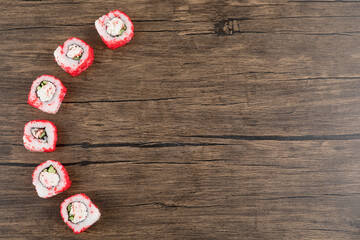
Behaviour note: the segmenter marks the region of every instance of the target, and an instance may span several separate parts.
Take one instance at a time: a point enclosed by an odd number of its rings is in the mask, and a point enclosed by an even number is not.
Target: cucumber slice
[[[44,130],[39,137],[40,139],[44,137],[46,134],[46,132]]]
[[[74,216],[69,216],[69,221],[73,221],[74,220]]]
[[[44,81],[42,81],[39,86],[41,87],[45,86],[48,82]]]
[[[43,86],[37,86],[37,90],[40,90],[42,87]]]
[[[46,167],[45,169],[42,170],[42,172],[47,172],[48,171]]]
[[[82,56],[78,56],[73,58],[75,60],[79,60],[81,57]]]
[[[71,211],[72,203],[70,203],[67,207],[68,212],[70,212]]]
[[[127,28],[125,24],[123,27],[119,32],[119,36],[120,36],[124,33],[122,32],[125,32]]]
[[[51,164],[48,169],[48,172],[51,173],[56,173],[56,170]]]

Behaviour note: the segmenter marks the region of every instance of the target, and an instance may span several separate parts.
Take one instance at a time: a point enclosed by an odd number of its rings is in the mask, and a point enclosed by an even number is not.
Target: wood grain
[[[360,134],[360,45],[358,39],[360,32],[360,1],[348,1],[185,0],[175,1],[139,0],[107,1],[2,0],[0,4],[0,75],[0,238],[5,239],[360,239],[360,161],[359,156]],[[83,191],[99,206],[102,216],[96,224],[80,235],[74,235],[61,219],[58,208],[64,198]],[[38,198],[31,182],[32,171],[38,164],[48,159],[60,160],[66,167],[74,184],[68,191],[47,200]],[[57,115],[45,114],[26,104],[28,91],[33,80],[43,74],[56,75],[69,90]],[[116,50],[107,49],[95,30],[94,20],[113,9],[121,9],[132,18],[135,28],[135,37],[128,45]],[[78,77],[72,77],[59,68],[53,59],[53,51],[68,38],[74,36],[83,39],[94,48],[95,60],[93,65]],[[27,152],[22,143],[23,124],[34,119],[47,119],[54,122],[59,131],[57,150],[48,154]]]

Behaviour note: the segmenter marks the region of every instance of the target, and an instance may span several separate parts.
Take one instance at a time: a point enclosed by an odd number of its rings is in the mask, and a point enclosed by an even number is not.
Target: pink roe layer
[[[34,140],[34,138],[30,135],[25,132],[26,127],[27,125],[31,125],[37,123],[49,123],[53,128],[54,133],[54,137],[53,144],[50,146],[41,148],[41,152],[51,152],[55,151],[56,147],[57,137],[57,129],[55,125],[51,122],[47,120],[35,120],[31,121],[26,124],[25,123],[24,132],[24,138],[26,138],[27,142],[24,142],[24,145],[27,150],[32,151],[36,151],[34,146],[31,145],[31,144]]]
[[[85,45],[89,47],[88,52],[88,57],[85,59],[84,59],[82,63],[78,65],[75,69],[73,69],[70,67],[66,67],[64,63],[60,61],[63,59],[55,57],[55,60],[62,69],[74,77],[80,74],[84,71],[93,63],[94,57],[93,51],[92,47],[82,40],[74,37],[67,39],[66,41],[72,40],[75,39],[79,40]],[[61,45],[58,46],[62,49],[61,50],[60,52],[62,56],[65,56],[66,54],[64,51],[63,46]]]
[[[134,26],[130,18],[124,12],[117,10],[113,10],[115,11],[111,11],[107,14],[100,18],[99,19],[99,23],[100,23],[102,27],[107,27],[104,25],[106,25],[105,21],[107,18],[111,18],[109,16],[110,14],[114,14],[117,17],[121,16],[126,18],[131,24],[130,28],[131,32],[130,33],[126,38],[119,40],[118,40],[114,38],[110,40],[106,40],[105,37],[100,34],[101,38],[108,48],[113,49],[115,49],[123,46],[126,44],[133,38],[134,34]]]
[[[28,99],[27,103],[32,106],[36,108],[42,107],[44,104],[48,104],[46,105],[51,106],[55,104],[58,104],[58,102],[62,102],[66,94],[67,90],[60,80],[51,75],[43,75],[40,77],[48,77],[53,78],[59,81],[60,87],[60,91],[59,96],[56,100],[49,104],[45,103],[44,103],[36,96],[36,93],[32,94],[31,90],[28,95]],[[37,81],[37,79],[33,81]]]
[[[58,164],[55,167],[56,171],[62,172],[63,176],[65,178],[60,180],[65,182],[65,184],[62,188],[58,189],[55,186],[54,190],[56,190],[52,193],[49,193],[47,197],[44,198],[48,198],[55,195],[56,195],[70,188],[71,184],[70,177],[69,179],[68,173],[64,166],[58,161],[50,160],[56,163]],[[32,176],[33,182],[40,176],[35,176],[35,172],[40,168],[40,169],[44,168],[43,165],[44,165],[48,162],[46,161],[36,167],[36,168],[33,172]]]
[[[60,208],[60,213],[64,222],[68,225],[68,227],[72,229],[75,234],[78,234],[84,231],[92,226],[93,225],[86,226],[82,228],[79,230],[74,229],[73,227],[67,218],[67,216],[63,215],[61,209],[66,208],[68,207],[64,205],[67,200],[71,200],[69,201],[72,202],[72,198],[73,198],[80,195],[82,198],[87,199],[90,203],[89,202],[89,207],[93,206],[98,209],[98,207],[93,203],[92,202],[90,198],[83,193],[81,193],[72,196],[66,199],[61,203]]]

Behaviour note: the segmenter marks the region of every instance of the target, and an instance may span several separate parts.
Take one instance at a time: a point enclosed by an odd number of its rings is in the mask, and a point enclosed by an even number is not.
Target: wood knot
[[[215,32],[219,35],[231,35],[237,32],[238,33],[240,32],[239,23],[244,20],[250,20],[247,18],[240,18],[238,19],[229,19],[223,20],[217,23],[216,22],[214,26],[215,28]]]
[[[233,21],[229,20],[223,20],[215,24],[215,32],[219,35],[231,35],[233,34],[233,30],[232,25],[233,25]]]

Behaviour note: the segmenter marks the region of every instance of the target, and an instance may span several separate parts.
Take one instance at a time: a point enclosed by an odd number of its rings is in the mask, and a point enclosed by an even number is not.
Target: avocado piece
[[[45,169],[42,170],[42,172],[47,172],[48,171],[46,167]]]
[[[74,220],[74,216],[69,216],[69,221],[73,221]]]
[[[48,169],[48,172],[51,173],[56,173],[56,170],[55,169],[51,164]]]
[[[37,86],[37,90],[40,90],[42,87],[43,86]]]
[[[75,60],[79,60],[81,57],[82,56],[78,56],[73,58]]]

